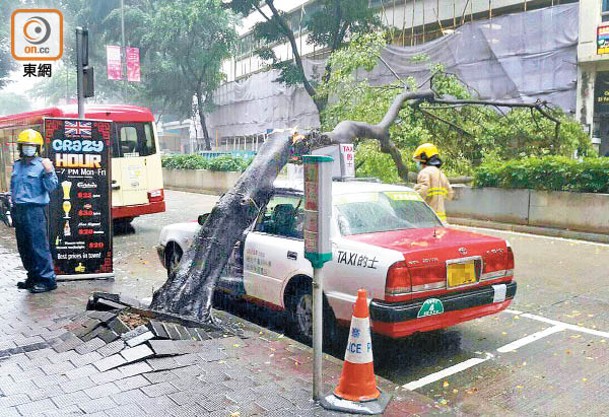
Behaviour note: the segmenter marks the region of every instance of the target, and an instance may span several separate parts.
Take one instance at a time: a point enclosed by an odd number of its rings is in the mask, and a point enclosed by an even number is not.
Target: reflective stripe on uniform
[[[435,196],[446,196],[448,195],[448,191],[446,188],[442,187],[432,187],[428,189],[427,194],[428,197]]]
[[[446,221],[447,219],[446,213],[444,212],[436,212],[437,216],[443,221]]]

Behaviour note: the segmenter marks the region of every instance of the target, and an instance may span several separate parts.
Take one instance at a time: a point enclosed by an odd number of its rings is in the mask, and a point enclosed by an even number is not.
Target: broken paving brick
[[[100,335],[105,329],[105,327],[99,326],[101,327],[96,327],[95,329],[88,333],[80,337],[84,342],[88,342],[94,339]]]
[[[131,339],[141,335],[149,331],[147,327],[143,325],[141,325],[132,330],[129,331],[121,335],[121,338],[125,341],[127,341]]]
[[[103,308],[106,310],[121,310],[127,307],[128,306],[108,300],[104,299],[100,299],[96,301],[98,306]]]
[[[176,328],[178,332],[180,335],[180,339],[183,340],[192,340],[192,337],[187,328],[184,327],[179,325],[176,325]]]
[[[154,355],[153,350],[147,345],[138,345],[138,346],[122,350],[120,353],[128,362],[132,362],[147,358]]]
[[[208,340],[212,338],[202,329],[198,328],[195,329],[195,330],[199,336],[199,339],[203,341],[204,340]]]
[[[119,300],[118,302],[126,305],[132,307],[139,308],[143,307],[142,303],[137,299],[133,297],[122,295],[119,296]]]
[[[98,337],[108,344],[118,339],[119,339],[119,335],[111,329],[105,329]]]
[[[170,339],[175,340],[180,340],[181,338],[180,334],[175,325],[171,323],[163,323],[165,329]]]
[[[199,341],[187,340],[151,340],[147,342],[157,356],[163,356],[178,355],[192,353],[198,353],[205,349],[206,345]]]
[[[127,342],[126,342],[128,346],[133,347],[141,344],[155,337],[154,333],[150,332],[152,331],[148,331],[131,339],[127,340]]]
[[[120,297],[118,294],[100,291],[96,291],[92,293],[92,297],[96,300],[101,299],[109,300],[118,303],[120,302]]]
[[[93,319],[97,319],[103,323],[107,323],[113,319],[116,315],[115,313],[107,311],[98,311],[95,310],[91,311],[87,311],[87,316]]]
[[[197,341],[201,340],[201,339],[195,328],[186,328],[190,335],[192,340],[197,340]]]
[[[93,363],[93,364],[99,371],[103,372],[122,365],[127,363],[127,361],[124,357],[119,354],[114,354],[114,355],[107,357]]]
[[[128,326],[126,326],[118,317],[108,323],[108,327],[114,331],[116,333],[120,335],[129,331],[130,330]]]
[[[169,336],[163,325],[164,324],[160,322],[155,320],[151,320],[148,326],[150,330],[154,333],[156,337],[160,338],[165,339],[169,338]]]

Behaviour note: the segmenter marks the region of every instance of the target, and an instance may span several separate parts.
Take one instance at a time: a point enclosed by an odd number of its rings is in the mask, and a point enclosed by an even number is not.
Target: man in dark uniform
[[[17,284],[19,289],[27,289],[34,294],[53,290],[57,288],[53,264],[49,245],[47,227],[47,209],[50,199],[49,192],[53,191],[58,185],[58,179],[51,161],[47,158],[39,157],[44,142],[42,136],[38,131],[31,129],[26,129],[19,134],[17,142],[20,155],[20,159],[14,162],[10,186],[12,205],[12,216],[16,231],[16,236],[19,253],[24,267],[27,272],[27,279]]]

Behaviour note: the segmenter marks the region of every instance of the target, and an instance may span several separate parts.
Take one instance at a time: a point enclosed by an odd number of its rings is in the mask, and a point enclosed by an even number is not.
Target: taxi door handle
[[[118,190],[120,189],[120,185],[115,181],[117,180],[113,180],[111,186],[112,190]]]
[[[297,260],[298,254],[297,256],[297,252],[292,251],[288,251],[287,254],[287,259],[293,260]]]

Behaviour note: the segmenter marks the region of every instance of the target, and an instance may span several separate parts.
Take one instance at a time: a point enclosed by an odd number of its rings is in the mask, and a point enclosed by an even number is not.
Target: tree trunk
[[[243,231],[255,220],[261,208],[267,204],[273,192],[273,183],[279,172],[287,162],[293,144],[289,133],[273,133],[263,145],[252,163],[241,176],[235,186],[222,197],[198,232],[175,272],[161,288],[155,292],[151,305],[151,309],[192,317],[202,321],[212,320],[211,307],[214,288],[236,243],[242,236]],[[391,151],[394,159],[398,159],[406,171],[399,173],[407,178],[407,170],[403,164],[399,152],[389,137],[388,129],[397,117],[404,103],[408,100],[433,98],[432,93],[410,93],[406,91],[397,96],[382,121],[377,126],[360,122],[344,121],[338,124],[332,132],[324,133],[321,138],[323,143],[350,143],[356,138],[370,138],[380,140],[382,148]],[[299,143],[297,147],[307,148],[306,144]],[[319,146],[320,142],[311,145]]]
[[[197,109],[200,121],[201,128],[203,135],[205,147],[205,150],[211,150],[211,143],[206,124],[205,113],[204,115],[202,93],[198,90],[196,94],[197,102]]]
[[[163,286],[154,293],[151,309],[192,317],[204,321],[211,319],[211,305],[214,288],[235,244],[241,237],[243,232],[256,218],[259,212],[258,208],[266,206],[272,194],[273,183],[279,172],[288,161],[291,139],[289,132],[272,134],[260,149],[256,157],[231,190],[224,194],[212,211],[206,222],[200,229],[175,272]]]

